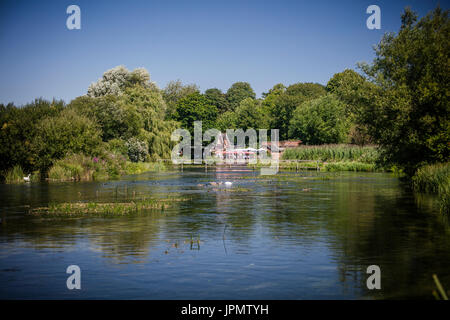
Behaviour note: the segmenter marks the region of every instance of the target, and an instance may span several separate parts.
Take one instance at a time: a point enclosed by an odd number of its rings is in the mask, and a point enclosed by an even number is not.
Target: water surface
[[[113,299],[371,299],[432,298],[433,283],[431,274],[436,273],[444,285],[450,286],[450,240],[449,223],[439,212],[432,197],[416,196],[402,186],[396,177],[385,173],[283,173],[275,179],[259,177],[258,172],[241,168],[188,169],[123,177],[120,181],[43,184],[0,185],[0,215],[3,222],[0,226],[0,299],[95,299],[100,298]],[[189,200],[175,204],[162,213],[156,212],[136,216],[63,218],[35,217],[27,214],[29,208],[45,206],[51,203],[85,201],[119,201],[130,198],[133,193],[156,198],[181,197]],[[81,268],[81,290],[68,290],[66,286],[66,267],[73,264]],[[380,265],[382,290],[368,290],[366,286],[368,265]],[[231,191],[208,183],[232,181]]]

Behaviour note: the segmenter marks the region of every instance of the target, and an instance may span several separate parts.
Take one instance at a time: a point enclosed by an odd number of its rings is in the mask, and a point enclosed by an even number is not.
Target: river
[[[124,177],[116,181],[101,182],[29,183],[14,185],[0,184],[0,299],[317,299],[393,299],[416,298],[433,299],[432,292],[435,288],[431,274],[437,274],[445,288],[450,286],[450,231],[448,219],[440,214],[433,197],[414,194],[402,185],[398,178],[389,173],[359,173],[283,172],[274,177],[260,176],[258,172],[239,167],[202,169],[185,167],[183,172],[175,170]],[[163,211],[137,215],[102,217],[53,217],[28,215],[29,209],[54,203],[84,201],[113,201],[130,197],[133,192],[157,198],[178,197],[186,199]],[[81,270],[81,290],[68,290],[66,267],[77,264]],[[381,273],[381,289],[369,290],[366,285],[369,265],[379,265]],[[232,187],[212,186],[210,182],[233,182]]]

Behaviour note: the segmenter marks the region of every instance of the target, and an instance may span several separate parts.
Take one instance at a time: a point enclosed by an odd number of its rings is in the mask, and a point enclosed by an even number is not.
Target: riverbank
[[[429,193],[433,193],[438,195],[439,199],[441,212],[448,213],[450,212],[450,163],[444,163],[429,165],[427,165],[420,167],[412,178],[413,189],[418,192]]]
[[[42,180],[46,180],[50,182],[75,181],[101,181],[118,179],[122,175],[140,174],[145,172],[154,171],[163,171],[167,169],[163,162],[130,162],[124,156],[112,153],[108,153],[101,157],[91,157],[80,154],[75,154],[69,155],[63,159],[56,161],[49,169],[46,177],[42,177],[41,172],[36,171],[28,175],[25,174],[23,169],[18,164],[3,174],[3,178],[6,183],[12,183],[37,182]]]

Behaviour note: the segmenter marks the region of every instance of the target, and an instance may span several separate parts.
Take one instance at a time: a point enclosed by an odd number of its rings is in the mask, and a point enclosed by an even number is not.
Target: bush
[[[63,159],[56,161],[54,165],[48,170],[48,176],[50,181],[82,181],[97,180],[116,179],[125,172],[126,164],[126,160],[124,156],[112,153],[107,153],[99,157],[92,157],[81,154],[72,154],[67,156]]]
[[[149,156],[148,149],[148,145],[146,142],[133,137],[128,140],[125,144],[127,148],[127,153],[129,158],[132,162],[136,162],[143,161],[147,160]]]
[[[297,107],[293,113],[293,117],[290,123],[289,130],[289,136],[293,138],[297,138],[302,140],[306,144],[344,143],[347,139],[350,127],[350,123],[345,114],[345,105],[333,95],[330,94],[304,103]]]
[[[101,132],[96,123],[84,116],[76,114],[74,110],[66,109],[55,117],[48,117],[41,120],[36,127],[36,136],[33,142],[33,147],[37,155],[38,159],[37,163],[42,172],[46,172],[52,165],[56,161],[65,157],[67,153],[96,154],[100,151],[102,145],[101,136]]]

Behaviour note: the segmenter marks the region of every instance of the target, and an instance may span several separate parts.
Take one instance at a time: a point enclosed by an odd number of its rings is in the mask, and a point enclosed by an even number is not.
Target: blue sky
[[[384,33],[399,30],[401,13],[407,4],[421,16],[433,9],[439,1],[442,8],[448,9],[448,1],[417,0],[395,1],[260,1],[200,1],[196,0],[182,1],[83,1],[79,0],[63,1],[15,1],[1,0],[0,5],[0,103],[14,102],[18,106],[39,97],[63,99],[67,102],[76,97],[85,94],[90,83],[100,78],[104,71],[118,65],[124,65],[129,69],[144,67],[150,72],[152,80],[163,88],[168,81],[179,79],[186,83],[196,83],[203,90],[216,87],[225,91],[236,81],[248,81],[259,96],[277,83],[316,82],[325,84],[332,75],[347,68],[355,68],[357,62],[373,60],[373,45],[378,43]],[[76,3],[81,9],[81,30],[67,30],[66,25],[66,7]],[[381,30],[366,29],[366,9],[371,3],[381,7]]]

